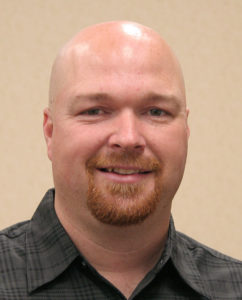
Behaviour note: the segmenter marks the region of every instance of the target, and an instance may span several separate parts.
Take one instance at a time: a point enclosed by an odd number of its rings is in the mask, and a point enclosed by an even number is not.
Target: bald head
[[[137,67],[137,62],[140,62],[140,72],[142,72],[142,68],[152,68],[157,71],[166,72],[168,77],[172,77],[172,81],[180,91],[179,91],[185,103],[185,94],[184,83],[181,68],[175,56],[170,48],[157,32],[140,24],[123,21],[118,21],[114,22],[102,23],[84,29],[71,39],[59,52],[53,66],[51,75],[49,95],[49,101],[50,107],[59,98],[62,96],[67,86],[69,86],[72,79],[77,73],[85,73],[86,70],[95,72],[99,65],[107,72],[123,72],[132,66]]]

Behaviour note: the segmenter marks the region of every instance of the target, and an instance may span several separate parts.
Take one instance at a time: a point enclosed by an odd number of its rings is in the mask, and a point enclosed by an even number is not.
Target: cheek
[[[173,127],[165,128],[161,129],[159,133],[151,140],[151,146],[154,152],[160,160],[166,167],[174,169],[178,169],[183,168],[186,160],[187,152],[187,134],[184,127]]]
[[[70,167],[76,167],[72,164],[82,165],[93,155],[98,151],[102,145],[104,140],[103,136],[100,131],[96,128],[89,128],[85,126],[80,126],[79,124],[63,128],[58,128],[53,136],[53,156],[58,160],[63,163],[70,164]]]
[[[187,153],[187,136],[184,130],[169,130],[164,134],[160,136],[160,141],[156,141],[156,145],[158,156],[161,161],[163,167],[162,171],[162,181],[164,188],[164,194],[168,199],[172,199],[178,188],[181,182],[184,172],[185,165]]]

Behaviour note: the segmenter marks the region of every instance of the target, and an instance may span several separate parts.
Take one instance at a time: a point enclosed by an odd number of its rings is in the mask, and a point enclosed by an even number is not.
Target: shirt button
[[[87,267],[85,266],[87,265],[85,261],[82,261],[81,263],[83,267]]]

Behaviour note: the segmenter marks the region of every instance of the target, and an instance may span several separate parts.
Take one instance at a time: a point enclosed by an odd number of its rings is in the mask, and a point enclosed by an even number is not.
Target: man
[[[188,111],[186,104],[183,76],[178,62],[168,45],[156,32],[144,26],[129,22],[111,22],[97,25],[84,29],[62,48],[54,64],[51,77],[49,107],[44,110],[44,132],[47,145],[48,156],[52,163],[55,189],[48,191],[32,219],[3,230],[0,237],[1,248],[0,263],[1,272],[0,289],[0,299],[99,299],[242,299],[242,263],[218,253],[175,231],[171,215],[171,202],[181,182],[185,165],[189,132],[187,123]]]

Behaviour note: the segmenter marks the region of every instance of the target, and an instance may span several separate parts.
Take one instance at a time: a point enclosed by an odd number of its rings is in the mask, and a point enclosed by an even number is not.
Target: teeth
[[[136,174],[139,173],[139,170],[132,170],[117,168],[113,168],[113,169],[111,168],[106,169],[109,171],[107,172],[113,172],[124,175]]]
[[[124,175],[127,175],[139,173],[139,171],[137,170],[129,170],[125,169],[115,168],[114,167],[113,172]]]

